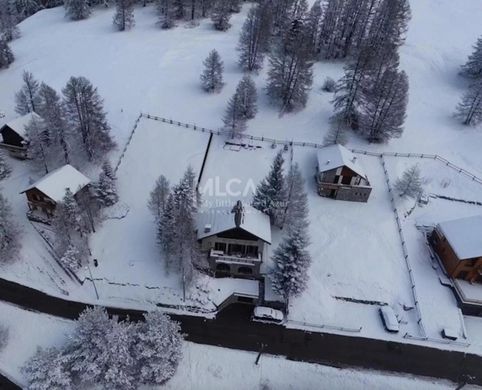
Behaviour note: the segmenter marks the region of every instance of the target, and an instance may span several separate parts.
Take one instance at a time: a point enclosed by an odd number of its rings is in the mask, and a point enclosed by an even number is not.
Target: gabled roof
[[[210,208],[203,210],[198,213],[197,225],[198,229],[198,239],[202,239],[228,231],[232,230],[237,228],[235,221],[235,213],[232,212],[232,207],[220,207],[218,208]],[[271,242],[271,229],[270,220],[268,216],[253,208],[251,206],[243,205],[244,211],[239,228],[270,244]]]
[[[482,256],[482,215],[478,215],[470,217],[461,218],[444,222],[438,224],[438,229],[445,237],[459,259],[460,260],[473,258]]]
[[[42,192],[56,202],[61,202],[64,198],[66,189],[69,188],[74,195],[91,182],[90,180],[80,172],[70,165],[64,165],[64,166],[53,171],[40,179],[25,190],[22,193],[35,188]]]
[[[367,178],[364,170],[360,163],[359,159],[349,150],[343,146],[338,144],[327,146],[319,150],[317,155],[319,172],[325,172],[345,166],[364,178]]]
[[[37,114],[33,112],[32,112],[17,118],[5,124],[7,126],[13,130],[18,134],[24,138],[25,138],[26,134],[26,132],[25,127],[28,125],[32,118],[34,118],[38,120],[42,118]]]

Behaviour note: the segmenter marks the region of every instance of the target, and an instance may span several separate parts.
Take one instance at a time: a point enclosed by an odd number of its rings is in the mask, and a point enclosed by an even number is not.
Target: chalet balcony
[[[261,263],[262,259],[261,258],[261,254],[258,253],[255,257],[251,255],[247,255],[227,254],[222,251],[211,249],[210,254],[209,253],[210,258],[218,262],[237,264],[254,265],[258,263]]]
[[[366,188],[370,188],[370,186],[366,185],[351,185],[339,183],[334,183],[324,182],[318,181],[318,185],[320,189],[329,190],[338,190],[342,188],[351,189]]]

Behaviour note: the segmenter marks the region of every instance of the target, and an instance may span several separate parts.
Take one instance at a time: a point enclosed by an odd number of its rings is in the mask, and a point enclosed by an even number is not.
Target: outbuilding
[[[9,151],[12,156],[19,158],[27,158],[27,147],[28,141],[26,135],[26,127],[32,119],[40,119],[40,116],[33,112],[17,118],[3,125],[0,129],[0,133],[2,137],[1,147]]]

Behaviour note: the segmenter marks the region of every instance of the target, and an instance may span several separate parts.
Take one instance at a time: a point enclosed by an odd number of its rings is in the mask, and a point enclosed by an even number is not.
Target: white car
[[[264,322],[274,323],[281,324],[284,320],[284,315],[282,311],[273,309],[268,307],[258,306],[254,310],[252,319],[255,321]]]
[[[393,310],[390,306],[383,306],[381,307],[380,307],[379,311],[383,324],[387,331],[395,333],[399,332],[400,328],[399,327],[399,323],[395,314]]]

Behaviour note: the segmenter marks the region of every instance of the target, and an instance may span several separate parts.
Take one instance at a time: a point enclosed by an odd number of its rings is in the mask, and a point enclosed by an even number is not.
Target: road
[[[192,342],[250,351],[258,351],[262,348],[265,353],[285,356],[290,359],[341,367],[354,367],[411,374],[446,379],[459,383],[467,379],[471,383],[482,385],[482,357],[474,354],[436,349],[431,347],[359,337],[314,332],[292,329],[287,329],[282,326],[255,322],[250,319],[252,307],[238,304],[227,307],[214,319],[182,315],[171,315],[173,319],[180,322],[182,331],[187,334],[186,339]],[[89,305],[57,298],[19,284],[0,279],[0,299],[28,309],[68,319],[74,319]],[[108,307],[108,312],[124,318],[128,317],[133,320],[141,320],[144,312]]]

